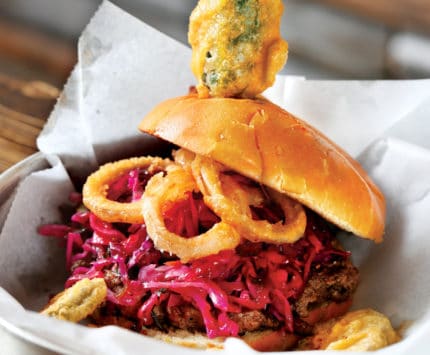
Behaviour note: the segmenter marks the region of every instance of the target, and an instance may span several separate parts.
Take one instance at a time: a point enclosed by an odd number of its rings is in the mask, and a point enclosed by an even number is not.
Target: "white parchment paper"
[[[97,354],[158,354],[165,353],[186,354],[199,351],[175,347],[114,327],[94,329],[46,318],[35,313],[46,301],[49,295],[62,289],[65,280],[64,249],[55,241],[37,235],[36,229],[40,224],[58,221],[60,217],[58,207],[66,202],[68,194],[74,188],[70,176],[75,183],[81,181],[101,163],[127,156],[146,153],[153,148],[154,140],[138,132],[137,125],[147,112],[157,103],[170,97],[184,94],[195,81],[189,68],[191,50],[134,18],[110,3],[104,2],[82,35],[79,42],[79,60],[48,122],[38,140],[38,146],[52,165],[51,169],[36,172],[26,178],[19,187],[0,236],[0,323],[26,339],[63,353]],[[387,314],[396,325],[406,321],[413,321],[403,341],[379,352],[383,354],[425,353],[430,347],[430,260],[430,228],[427,215],[430,208],[430,80],[400,81],[311,81],[298,77],[279,77],[275,85],[266,92],[268,97],[288,110],[314,125],[360,160],[386,195],[388,210],[385,242],[379,245],[351,236],[344,236],[344,244],[353,250],[354,260],[361,270],[361,283],[354,303],[355,308],[372,307]],[[224,353],[255,353],[238,340],[228,339]]]

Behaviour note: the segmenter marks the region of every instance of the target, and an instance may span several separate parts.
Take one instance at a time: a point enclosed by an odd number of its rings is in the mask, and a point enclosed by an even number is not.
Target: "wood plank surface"
[[[36,139],[44,123],[44,120],[38,118],[25,115],[9,109],[1,105],[0,106],[0,122],[2,123],[0,126],[0,137],[7,138],[8,141],[15,143],[34,150],[36,149]]]
[[[59,95],[59,90],[50,84],[40,81],[28,81],[19,79],[0,73],[0,104],[14,111],[30,116],[38,118],[46,118],[50,113],[55,102],[56,97]]]
[[[36,151],[36,139],[54,105],[59,94],[57,87],[61,87],[68,76],[76,61],[76,45],[74,41],[62,38],[25,23],[6,18],[0,13],[0,173]]]
[[[15,22],[0,16],[0,52],[2,56],[6,56],[11,59],[26,64],[34,69],[38,69],[38,73],[44,73],[52,79],[53,79],[55,84],[61,84],[66,80],[76,61],[76,44],[70,41],[55,37],[53,34],[49,34],[31,26],[24,24]]]
[[[37,81],[29,82],[12,78],[0,73],[0,173],[30,155],[37,151],[36,143],[36,139],[44,125],[48,116],[54,105],[59,94],[59,90],[52,86],[46,83]]]

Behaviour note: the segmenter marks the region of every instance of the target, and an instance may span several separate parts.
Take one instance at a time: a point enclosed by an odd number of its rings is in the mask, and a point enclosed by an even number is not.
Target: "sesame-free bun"
[[[192,333],[186,330],[178,329],[165,332],[155,329],[147,329],[145,328],[142,333],[151,337],[171,344],[183,346],[191,348],[200,349],[220,350],[224,348],[224,338],[209,339],[204,333]],[[268,330],[253,331],[248,332],[238,338],[240,338],[252,348],[259,351],[269,352],[290,350],[297,345],[298,338],[295,334],[286,333],[281,330]]]
[[[381,192],[358,163],[339,147],[317,130],[278,106],[263,98],[253,99],[216,98],[200,99],[193,94],[164,101],[153,109],[138,126],[140,130],[217,161],[237,172],[292,197],[341,228],[362,237],[378,242],[382,240],[385,218],[385,201]]]

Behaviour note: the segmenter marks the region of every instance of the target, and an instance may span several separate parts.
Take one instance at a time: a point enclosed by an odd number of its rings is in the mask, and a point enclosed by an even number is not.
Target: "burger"
[[[338,146],[316,129],[264,98],[247,99],[214,98],[202,99],[192,94],[164,101],[144,118],[139,127],[141,131],[174,144],[177,148],[176,161],[185,169],[189,165],[200,191],[193,190],[193,199],[202,201],[217,218],[233,226],[240,233],[240,242],[235,246],[188,262],[185,269],[173,278],[165,276],[170,282],[181,282],[190,272],[195,283],[204,280],[216,288],[206,291],[203,306],[192,295],[198,288],[180,294],[179,305],[170,305],[168,299],[157,303],[152,310],[153,322],[146,332],[174,342],[188,343],[197,337],[189,334],[202,334],[210,339],[237,335],[259,350],[284,350],[296,346],[298,340],[313,333],[315,324],[347,313],[359,281],[359,272],[350,259],[350,252],[343,249],[336,237],[336,232],[340,230],[381,243],[384,232],[385,204],[383,195],[359,164]],[[150,228],[152,214],[143,210],[148,232],[157,249],[157,228]],[[297,228],[302,215],[282,207],[284,197],[305,215],[304,228]],[[227,305],[217,304],[218,299],[211,294],[216,289],[223,290]],[[169,201],[163,215],[174,226],[168,212],[173,209]],[[260,197],[244,198],[237,190]],[[145,192],[142,199],[151,201],[151,194]],[[215,165],[218,169],[205,169],[205,164]],[[185,219],[188,208],[181,206]],[[200,232],[211,228],[199,225]],[[177,293],[174,288],[163,294]],[[199,223],[204,224],[204,216]]]
[[[66,260],[70,273],[65,289],[76,287],[84,280],[98,280],[93,291],[87,282],[80,291],[72,290],[71,295],[84,295],[82,299],[63,300],[44,312],[58,317],[67,302],[80,305],[79,315],[68,317],[77,321],[87,316],[93,326],[116,325],[172,343],[201,348],[221,348],[227,337],[239,337],[255,349],[265,351],[294,349],[302,341],[314,335],[318,325],[345,314],[349,309],[359,281],[359,272],[350,259],[351,252],[344,249],[335,236],[341,230],[377,242],[383,241],[385,204],[383,195],[356,161],[319,131],[266,99],[200,98],[192,93],[160,103],[140,123],[140,130],[171,144],[172,154],[168,157],[148,157],[128,159],[105,165],[86,179],[82,197],[73,195],[77,208],[68,226],[44,226],[39,232],[67,238]]]

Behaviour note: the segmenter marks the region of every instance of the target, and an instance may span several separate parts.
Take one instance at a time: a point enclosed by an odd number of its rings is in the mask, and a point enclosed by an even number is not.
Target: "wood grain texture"
[[[3,137],[0,137],[0,151],[2,151],[2,156],[1,160],[6,164],[10,164],[11,165],[21,160],[30,155],[36,151],[36,149],[14,142]]]
[[[56,86],[61,87],[68,76],[76,61],[76,45],[74,41],[61,38],[53,34],[20,22],[5,18],[0,13],[0,173],[21,160],[37,151],[36,140],[60,93]]]
[[[60,78],[61,82],[66,79],[74,65],[77,57],[75,44],[68,42],[29,26],[13,22],[0,16],[0,53],[14,59],[34,67],[38,67],[44,71],[50,73],[54,76]]]
[[[27,147],[31,149],[36,149],[36,140],[44,121],[40,119],[15,112],[0,105],[0,122],[3,122],[0,126],[0,137],[7,138],[11,142]]]
[[[4,74],[0,73],[0,104],[13,110],[30,116],[37,117],[46,118],[51,111],[59,94],[59,90],[51,85],[47,83],[39,81],[29,81],[17,79]]]
[[[59,94],[59,90],[46,83],[37,81],[32,82],[28,82],[9,77],[0,73],[0,173],[16,163],[37,151],[36,140]]]

